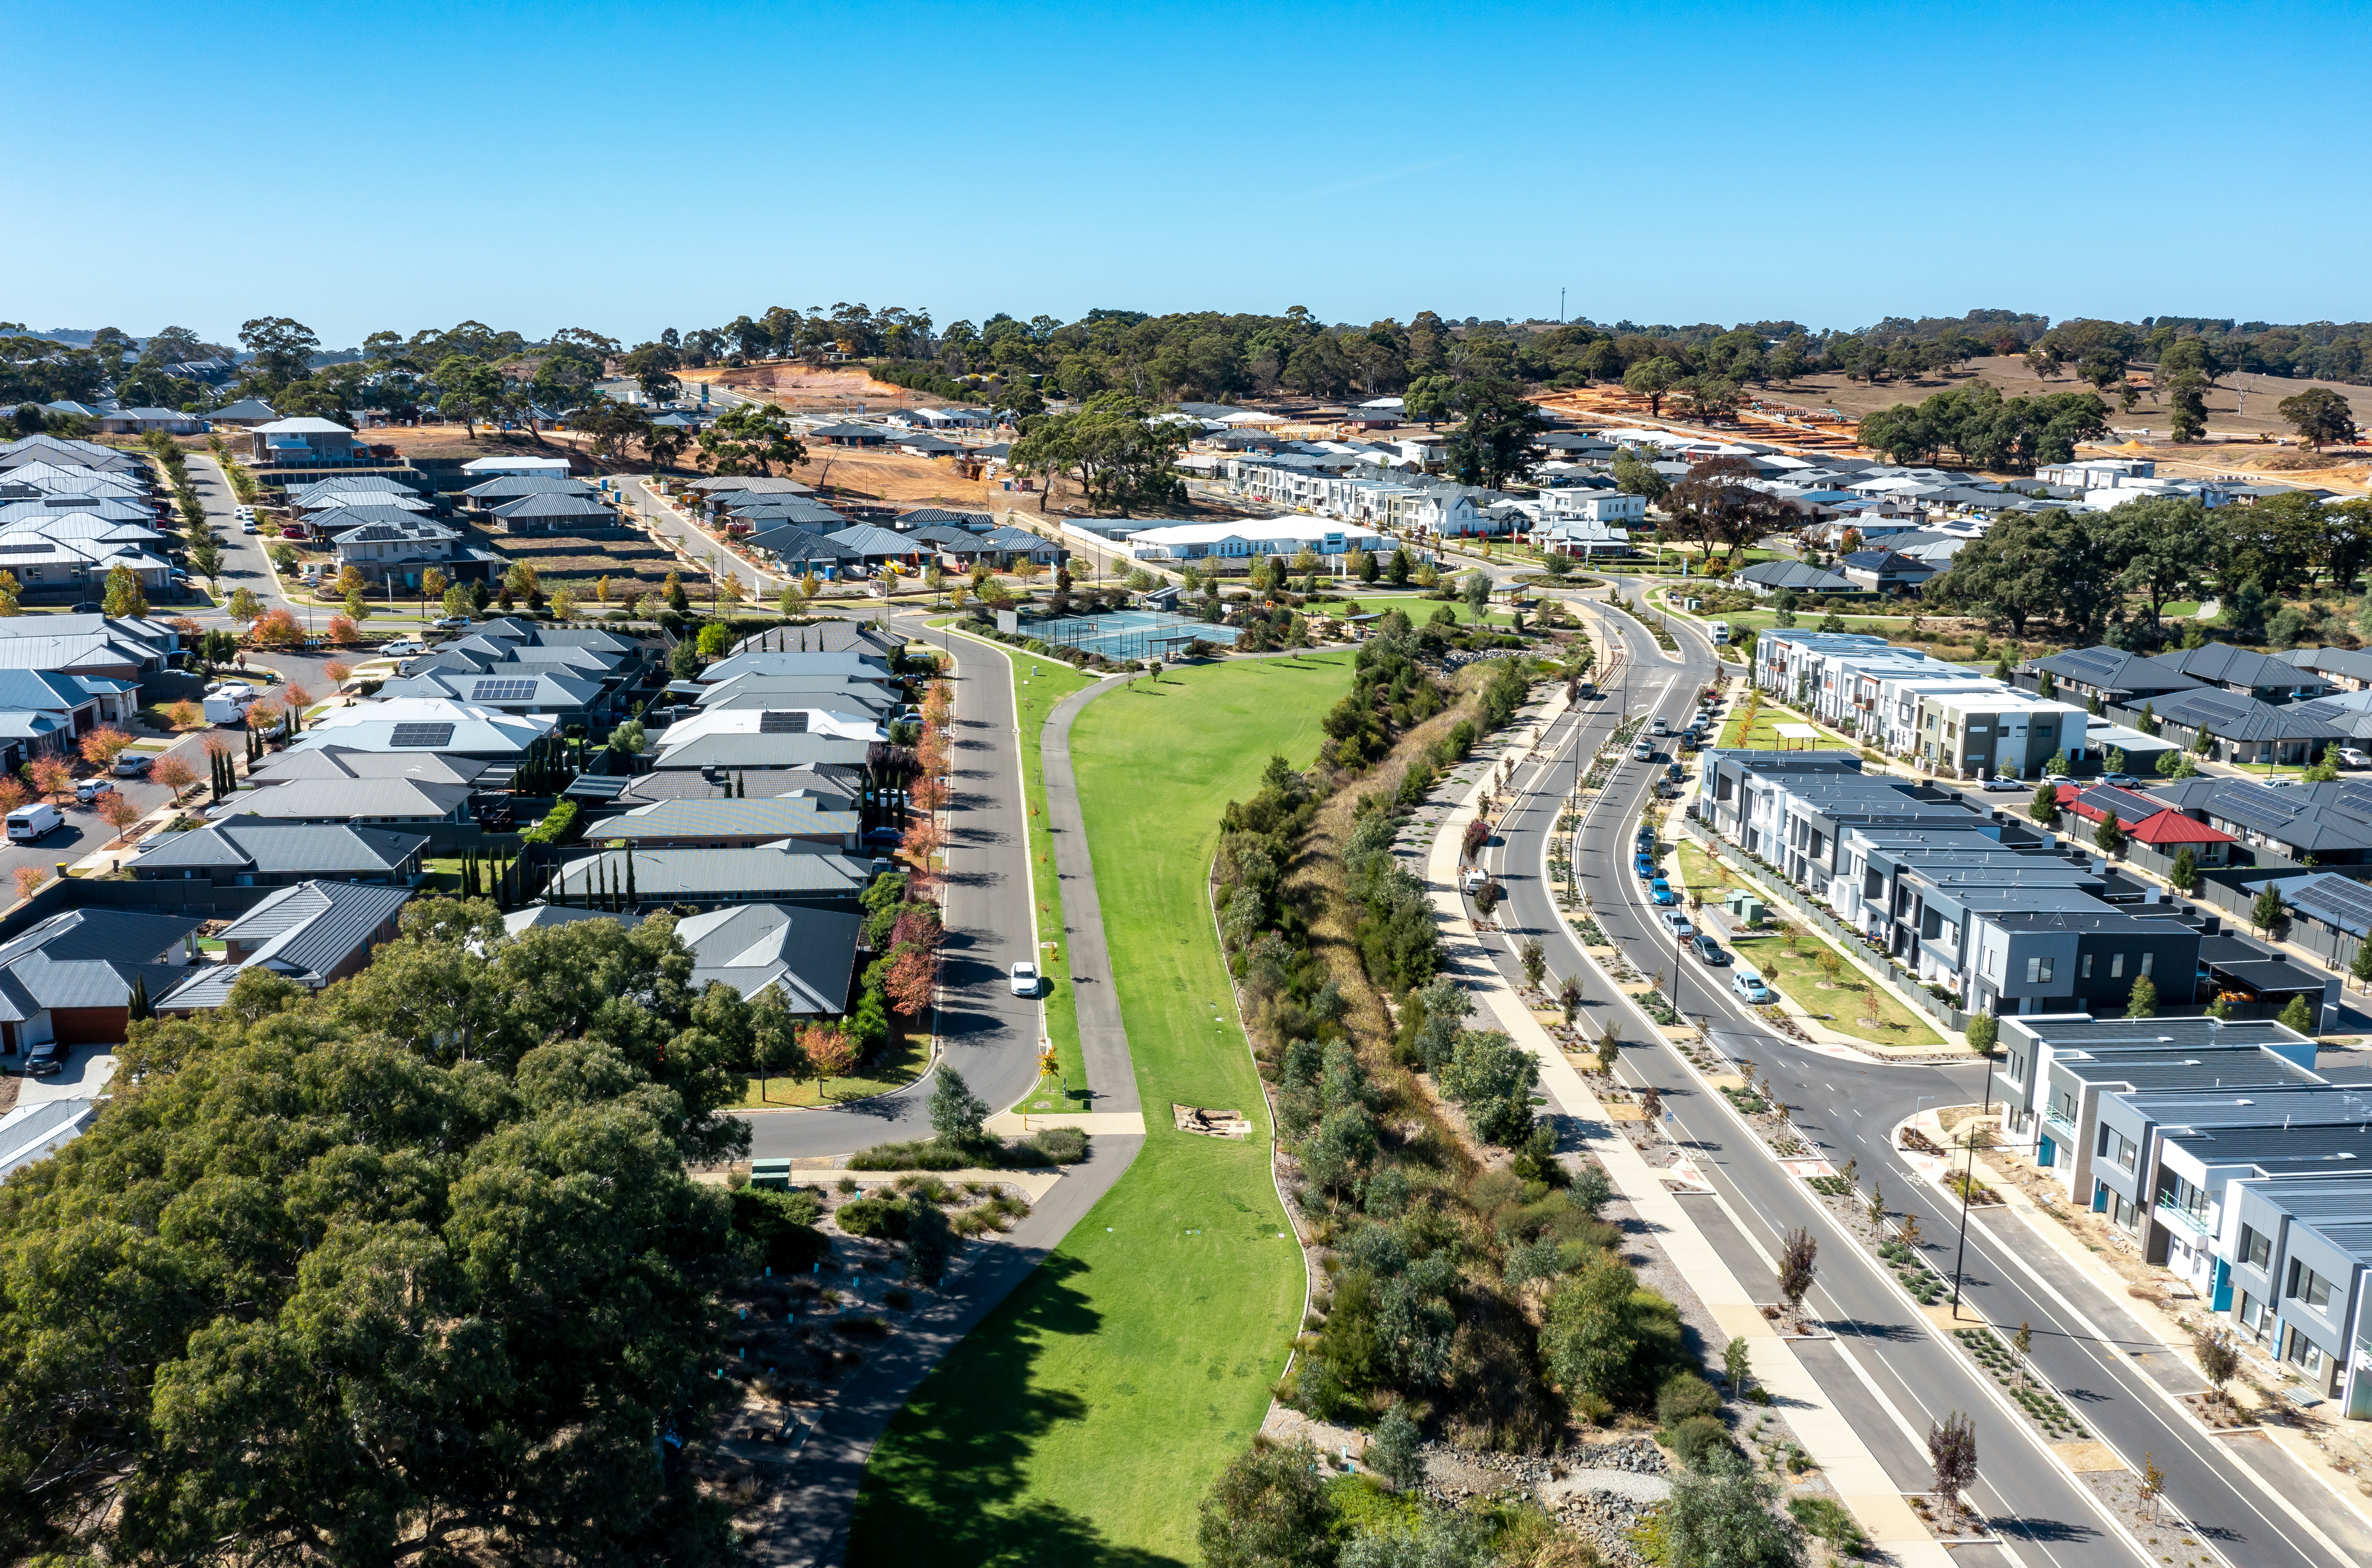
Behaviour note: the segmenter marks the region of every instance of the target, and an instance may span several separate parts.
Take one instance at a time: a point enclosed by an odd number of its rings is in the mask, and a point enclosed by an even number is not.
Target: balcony
[[[2195,1245],[2213,1241],[2214,1233],[2203,1215],[2162,1201],[2155,1208],[2154,1216],[2171,1230],[2188,1237]]]

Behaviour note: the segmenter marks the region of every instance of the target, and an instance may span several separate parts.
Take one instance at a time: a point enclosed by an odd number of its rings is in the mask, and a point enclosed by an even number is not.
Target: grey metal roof
[[[828,765],[816,767],[744,769],[708,773],[696,769],[657,770],[634,776],[613,798],[627,807],[661,801],[724,799],[736,790],[750,799],[769,798],[805,790],[824,801],[857,799],[865,785],[861,766]]]
[[[905,536],[871,525],[857,525],[829,535],[831,541],[868,559],[907,555],[915,552],[915,544]]]
[[[738,905],[680,921],[675,933],[693,953],[692,988],[698,992],[713,981],[727,984],[748,1000],[772,985],[779,986],[793,1014],[834,1016],[843,1012],[863,923],[859,915],[841,912],[766,904]]]
[[[841,854],[811,853],[811,845],[796,849],[770,848],[600,851],[566,864],[554,882],[554,897],[586,902],[603,887],[599,867],[608,866],[608,887],[623,888],[630,856],[635,893],[644,901],[657,900],[707,904],[801,895],[854,898],[872,878],[871,862]]]
[[[222,932],[225,942],[261,945],[243,963],[204,966],[157,1003],[160,1010],[192,1010],[222,1005],[240,970],[261,965],[317,989],[378,931],[413,894],[409,887],[309,881],[281,889]]]
[[[2156,703],[2155,714],[2161,721],[2194,728],[2204,726],[2222,740],[2247,742],[2272,740],[2348,738],[2349,731],[2301,712],[2298,706],[2278,706],[2221,689],[2204,688],[2170,693]]]
[[[599,518],[614,521],[618,513],[580,493],[530,494],[494,508],[494,515],[506,519],[571,517]]]
[[[134,862],[135,877],[170,869],[220,869],[258,873],[389,874],[429,842],[424,835],[392,830],[321,824],[258,822],[220,823],[162,837],[152,849]]]
[[[1856,587],[1848,578],[1802,562],[1775,560],[1754,563],[1736,573],[1737,579],[1773,589],[1785,588],[1818,591],[1847,591]]]
[[[471,784],[493,765],[481,760],[418,752],[387,753],[332,747],[316,750],[290,751],[270,756],[248,776],[254,787],[308,780],[338,779],[410,779],[431,784]]]
[[[860,830],[859,813],[840,807],[840,801],[786,795],[772,797],[680,799],[642,805],[604,819],[589,835],[604,842],[692,838],[740,839],[758,841],[796,837],[852,837]]]
[[[448,819],[473,795],[474,785],[401,777],[354,778],[333,777],[293,780],[233,793],[208,811],[215,819],[235,822],[252,817],[268,821],[347,822],[361,819]]]
[[[2269,688],[2320,690],[2329,684],[2310,670],[2291,660],[2271,656],[2227,644],[2210,643],[2196,648],[2169,650],[2151,656],[2149,663],[2211,685],[2247,689]]]
[[[2031,668],[2106,691],[2126,692],[2144,697],[2192,689],[2203,683],[2164,664],[2103,645],[2055,655],[2033,661]]]
[[[0,1178],[41,1160],[80,1134],[97,1114],[92,1100],[75,1097],[19,1107],[0,1117]]]

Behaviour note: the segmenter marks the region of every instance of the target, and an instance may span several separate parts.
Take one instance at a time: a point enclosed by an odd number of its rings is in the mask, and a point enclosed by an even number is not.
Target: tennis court
[[[1197,638],[1215,644],[1232,644],[1238,637],[1238,629],[1164,611],[1126,610],[1088,616],[1073,616],[1024,624],[1023,631],[1058,646],[1076,647],[1117,660],[1170,656]]]

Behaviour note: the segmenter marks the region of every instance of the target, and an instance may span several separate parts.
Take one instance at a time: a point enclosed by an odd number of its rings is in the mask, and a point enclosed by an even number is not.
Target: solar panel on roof
[[[2343,784],[2335,795],[2334,803],[2340,809],[2372,817],[2372,784],[2352,781]]]
[[[2293,797],[2285,792],[2246,782],[2234,781],[2226,784],[2216,792],[2215,804],[2219,808],[2228,806],[2242,806],[2273,815],[2285,822],[2294,819],[2312,802],[2307,797]]]
[[[2247,700],[2202,692],[2187,694],[2183,700],[2185,706],[2221,723],[2236,723],[2248,716],[2251,706]]]
[[[800,734],[809,732],[809,715],[807,710],[767,711],[761,714],[759,734]]]
[[[450,744],[456,727],[453,724],[425,723],[399,723],[392,727],[390,745],[401,749],[413,748],[434,749]]]
[[[2340,877],[2325,877],[2301,889],[2287,900],[2300,911],[2325,918],[2327,923],[2360,934],[2372,932],[2372,889]]]
[[[472,686],[471,701],[478,702],[517,702],[532,700],[537,689],[537,682],[532,679],[481,679]]]

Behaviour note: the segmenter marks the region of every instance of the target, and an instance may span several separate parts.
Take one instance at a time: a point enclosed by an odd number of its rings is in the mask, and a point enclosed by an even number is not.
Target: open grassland
[[[1349,654],[1192,666],[1099,699],[1081,717],[1073,743],[1111,959],[1149,1133],[1136,1162],[1039,1271],[923,1384],[874,1456],[860,1499],[851,1553],[853,1563],[1149,1564],[1192,1561],[1196,1502],[1257,1428],[1285,1359],[1303,1297],[1302,1264],[1267,1170],[1272,1130],[1230,993],[1204,891],[1226,801],[1250,796],[1271,754],[1307,765],[1321,740],[1319,718],[1349,683]],[[1245,1143],[1192,1137],[1171,1129],[1171,1102],[1244,1109],[1255,1130]]]

